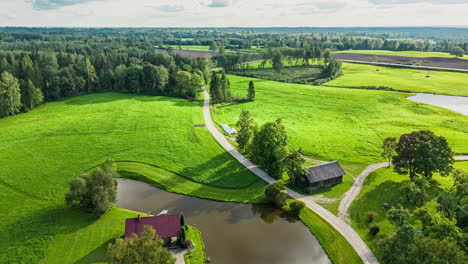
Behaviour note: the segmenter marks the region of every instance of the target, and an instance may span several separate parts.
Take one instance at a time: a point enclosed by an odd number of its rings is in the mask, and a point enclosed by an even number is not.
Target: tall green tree
[[[162,239],[157,236],[156,231],[151,226],[145,225],[143,231],[139,237],[135,234],[128,238],[123,239],[118,237],[114,243],[109,244],[107,251],[110,263],[117,264],[174,264],[175,260],[171,253],[163,247],[164,243]]]
[[[287,173],[293,184],[296,184],[297,180],[301,177],[306,175],[307,174],[307,170],[305,166],[306,161],[304,158],[304,153],[302,149],[298,149],[289,154],[285,159],[285,166]]]
[[[253,139],[252,149],[253,159],[271,175],[279,179],[282,175],[284,167],[284,161],[283,161],[287,154],[286,148],[287,144],[287,135],[283,124],[282,119],[278,119],[274,122],[269,122],[263,125]]]
[[[409,134],[402,135],[397,143],[396,150],[397,155],[393,157],[394,171],[400,174],[409,174],[411,180],[415,180],[416,176],[421,175],[428,179],[432,178],[433,173],[438,172],[446,176],[452,169],[452,165],[454,161],[453,157],[453,153],[445,138],[441,136],[437,136],[431,131],[424,130],[426,131],[416,131]]]
[[[22,106],[21,99],[21,92],[19,82],[13,75],[7,72],[2,72],[0,80],[0,117],[6,117],[4,116],[14,115],[20,112]]]
[[[242,151],[246,151],[253,138],[256,131],[256,126],[252,117],[251,116],[250,112],[246,110],[242,110],[237,125],[239,128],[238,135],[237,133],[236,141],[238,144],[240,150]]]
[[[255,99],[255,87],[253,81],[251,81],[250,80],[248,89],[248,93],[247,97],[249,101],[254,101]]]
[[[162,95],[167,93],[166,90],[167,86],[168,88],[169,80],[169,72],[166,67],[165,67],[161,65],[160,66],[156,66],[154,67],[155,79],[155,86],[154,95]]]
[[[221,102],[221,97],[220,92],[221,94],[220,87],[220,81],[218,76],[214,71],[210,82],[210,96],[212,100],[212,102],[216,104]]]
[[[387,160],[388,160],[388,167],[390,167],[393,156],[396,155],[396,151],[395,150],[397,145],[397,141],[395,137],[386,137],[384,141],[382,147],[382,151],[381,156]]]
[[[281,71],[284,67],[283,61],[283,57],[280,51],[276,50],[275,50],[273,54],[272,60],[272,64],[273,68],[276,72],[281,72]]]

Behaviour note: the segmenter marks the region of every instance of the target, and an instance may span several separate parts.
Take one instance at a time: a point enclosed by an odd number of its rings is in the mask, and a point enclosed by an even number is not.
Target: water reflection
[[[167,210],[171,213],[183,213],[188,224],[195,226],[202,231],[207,253],[214,264],[284,264],[289,263],[305,264],[316,263],[331,263],[316,239],[298,219],[289,215],[283,211],[268,205],[249,205],[211,201],[167,192],[153,187],[145,183],[124,179],[118,179],[118,206],[132,210],[157,214],[163,210]]]

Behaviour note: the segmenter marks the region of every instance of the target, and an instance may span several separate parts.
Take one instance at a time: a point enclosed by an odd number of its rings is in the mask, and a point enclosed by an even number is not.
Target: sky
[[[468,0],[0,0],[0,26],[20,26],[37,27],[41,26],[56,27],[352,27],[407,26],[468,26]]]

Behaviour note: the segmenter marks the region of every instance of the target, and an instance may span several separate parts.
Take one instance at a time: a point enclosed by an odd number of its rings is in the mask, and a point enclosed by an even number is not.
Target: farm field
[[[410,51],[399,51],[379,50],[345,50],[341,51],[336,51],[333,53],[343,53],[364,54],[392,56],[414,57],[417,58],[438,57],[447,58],[455,58],[455,56],[448,54],[450,53],[440,52],[432,52]],[[468,59],[467,55],[464,56],[459,59]]]
[[[375,253],[378,252],[376,242],[380,238],[391,234],[395,231],[395,227],[390,223],[386,217],[386,211],[383,207],[383,203],[388,203],[392,205],[396,204],[404,195],[404,187],[403,182],[409,182],[409,177],[406,175],[399,175],[393,171],[392,168],[383,168],[376,171],[369,175],[365,181],[361,192],[355,201],[351,205],[349,209],[350,216],[353,228],[357,231],[367,244],[372,248]],[[376,238],[372,238],[369,234],[369,229],[371,225],[368,221],[367,216],[367,211],[374,211],[378,213],[375,223],[380,227],[380,232]],[[451,188],[453,181],[451,177],[442,177],[436,174],[433,178],[436,182],[439,188],[446,190]],[[454,163],[454,167],[468,172],[468,162],[463,161]],[[431,211],[435,211],[436,199],[434,196],[431,201],[427,202],[424,207]]]
[[[0,245],[0,259],[23,263],[92,263],[102,261],[107,243],[123,233],[125,217],[134,217],[137,213],[115,208],[98,219],[64,205],[64,196],[70,179],[100,164],[108,159],[140,161],[156,165],[183,176],[178,178],[181,189],[173,191],[188,192],[183,186],[211,186],[215,189],[243,190],[251,186],[261,193],[265,184],[237,162],[217,144],[206,129],[193,127],[203,121],[200,103],[165,97],[153,97],[116,93],[99,93],[72,98],[59,102],[49,103],[31,112],[1,119],[0,142],[0,210],[5,213],[0,228],[0,241],[9,241]],[[245,201],[259,201],[260,198],[240,196],[230,200]],[[146,181],[154,184],[158,179],[153,178]]]
[[[384,138],[423,129],[430,129],[447,138],[456,153],[468,153],[468,146],[465,141],[468,124],[468,117],[443,109],[410,101],[405,99],[409,94],[394,92],[335,88],[282,83],[264,80],[234,76],[230,76],[232,91],[233,96],[245,96],[249,81],[253,79],[256,89],[256,101],[246,103],[217,105],[212,109],[215,121],[219,123],[225,123],[234,128],[242,109],[249,110],[260,125],[268,121],[272,121],[282,117],[289,137],[290,149],[302,148],[307,156],[322,160],[337,160],[342,164],[350,176],[357,176],[366,165],[383,160],[380,156],[380,146]],[[337,192],[332,189],[320,194],[338,199],[347,188]]]
[[[468,96],[468,74],[462,73],[437,71],[433,71],[393,68],[370,65],[347,63],[343,63],[343,69],[344,75],[332,81],[325,84],[326,86],[347,87],[386,87],[402,91],[426,93],[433,93],[451,95]]]

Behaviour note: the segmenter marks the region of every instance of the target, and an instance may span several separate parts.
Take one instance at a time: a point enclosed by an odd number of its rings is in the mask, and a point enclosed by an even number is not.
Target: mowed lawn
[[[383,86],[397,90],[413,92],[445,94],[450,95],[468,96],[468,74],[464,73],[435,71],[404,69],[378,66],[361,64],[343,63],[343,69],[344,75],[332,81],[325,84],[326,86],[347,87],[367,87],[372,86],[376,87]]]
[[[335,51],[335,53],[351,53],[360,54],[383,55],[392,56],[413,57],[417,58],[438,57],[451,58],[455,58],[455,56],[448,54],[450,53],[442,52],[432,52],[410,51],[398,51],[378,50],[346,50],[342,51]],[[468,59],[467,55],[464,56],[459,59]]]
[[[380,156],[382,141],[389,136],[399,136],[404,133],[425,129],[433,130],[436,134],[445,136],[456,153],[468,153],[468,144],[466,140],[468,133],[468,117],[448,110],[406,100],[408,94],[395,92],[321,87],[284,83],[234,76],[229,76],[233,95],[246,96],[249,81],[253,79],[256,89],[256,101],[246,103],[234,103],[215,106],[212,110],[217,123],[226,123],[231,126],[235,127],[242,109],[249,110],[254,118],[260,125],[278,118],[283,118],[289,140],[290,149],[302,148],[307,156],[329,161],[337,160],[345,166],[345,170],[353,176],[357,175],[365,166],[383,160]],[[321,194],[333,197],[338,197],[348,188],[335,192],[333,188]]]
[[[378,238],[390,235],[395,231],[395,227],[389,222],[386,216],[386,211],[383,207],[383,203],[387,203],[394,206],[404,195],[404,189],[406,185],[402,183],[409,183],[409,176],[405,175],[399,175],[393,171],[393,167],[389,168],[383,168],[376,171],[368,176],[358,197],[351,205],[349,211],[353,227],[360,235],[371,247],[376,252],[378,252],[376,242],[378,240],[369,235],[369,231],[370,227],[376,224],[380,227],[380,232]],[[450,177],[442,177],[436,174],[433,178],[438,184],[437,188],[448,190],[453,186],[453,179]],[[368,223],[367,211],[373,211],[379,213],[374,223]],[[455,168],[463,170],[468,172],[468,161],[454,163]],[[437,204],[435,196],[432,200],[426,203],[425,207],[431,211],[435,210]],[[434,195],[434,192],[430,192]]]
[[[214,191],[209,194],[222,200],[225,194],[224,187],[228,190],[239,189],[239,195],[228,200],[247,201],[258,201],[258,197],[247,197],[256,191],[261,192],[265,184],[238,163],[216,143],[207,129],[193,126],[203,122],[200,102],[164,97],[153,97],[116,93],[102,93],[77,97],[60,102],[50,103],[26,114],[0,119],[0,208],[2,215],[0,226],[0,262],[15,263],[91,263],[104,261],[107,242],[123,234],[124,219],[137,214],[116,207],[99,219],[64,206],[64,198],[69,180],[109,159],[120,161],[137,161],[155,165],[180,176],[178,181],[167,181],[175,185],[187,186],[184,181],[190,182],[190,189],[181,189],[180,192],[196,195],[203,186],[211,186]],[[147,180],[151,183],[158,181],[155,171]],[[241,192],[255,187],[255,191]]]

